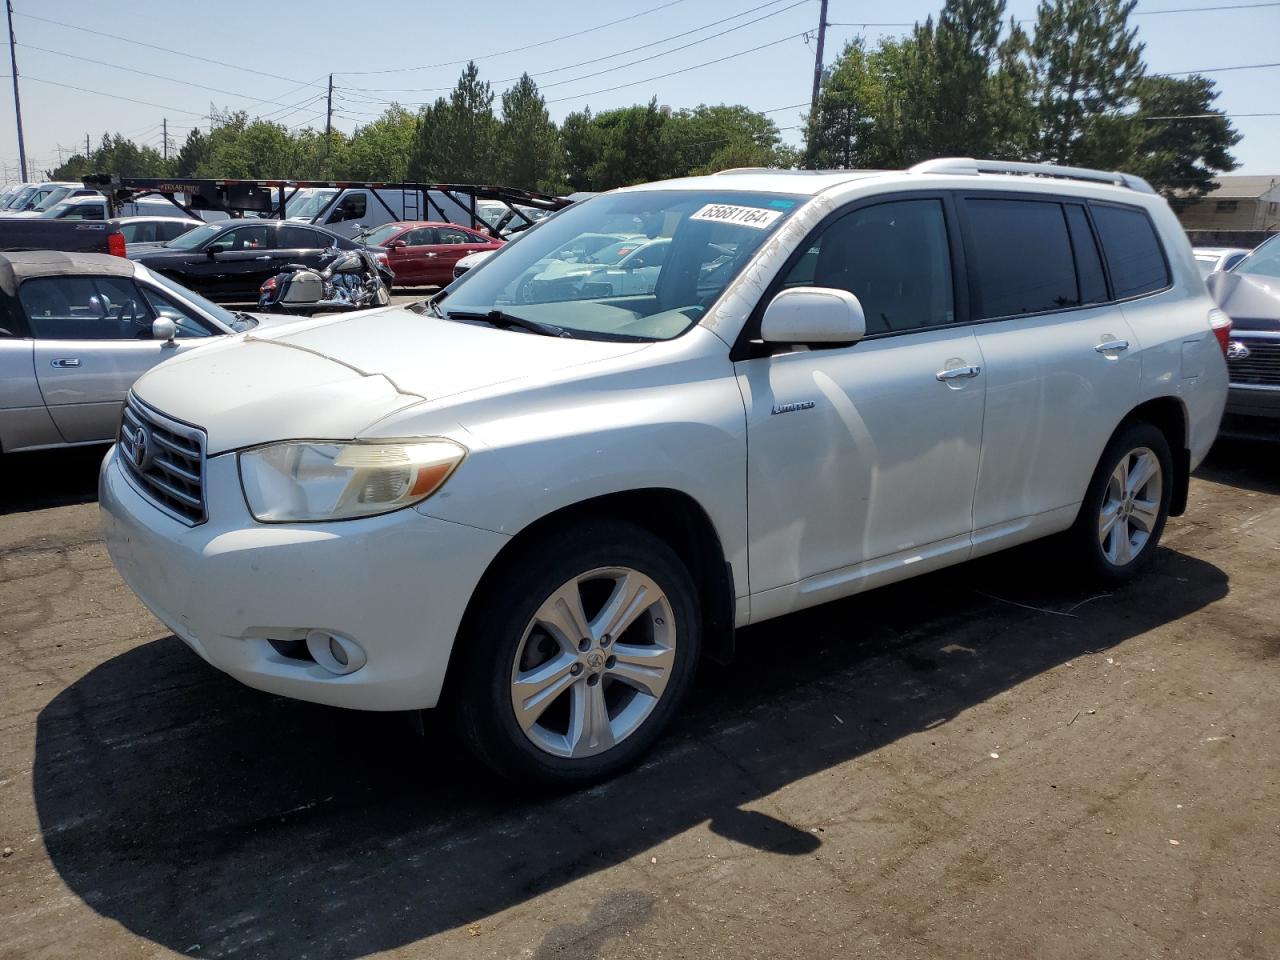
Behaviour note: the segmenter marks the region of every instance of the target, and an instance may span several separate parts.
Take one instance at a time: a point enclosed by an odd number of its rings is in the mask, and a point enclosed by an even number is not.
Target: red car
[[[459,259],[477,251],[498,249],[502,241],[471,229],[447,222],[395,222],[377,228],[370,233],[366,242],[386,248],[388,265],[394,274],[396,286],[446,285],[453,280],[453,267]]]

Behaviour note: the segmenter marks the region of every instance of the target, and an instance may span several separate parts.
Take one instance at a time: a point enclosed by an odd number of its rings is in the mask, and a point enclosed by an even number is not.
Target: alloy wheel
[[[1098,533],[1099,543],[1106,559],[1115,566],[1123,566],[1131,562],[1143,551],[1158,523],[1163,493],[1163,477],[1159,459],[1151,449],[1140,446],[1122,457],[1109,478],[1098,518]]]
[[[535,746],[554,756],[577,759],[602,754],[635,732],[653,712],[668,685],[675,662],[676,628],[670,600],[653,579],[632,567],[604,567],[590,570],[564,583],[542,602],[525,629],[517,649],[511,675],[511,701],[518,726]]]

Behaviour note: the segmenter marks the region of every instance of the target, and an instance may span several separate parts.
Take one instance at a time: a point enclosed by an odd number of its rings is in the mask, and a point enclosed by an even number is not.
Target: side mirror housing
[[[822,287],[795,287],[779,292],[766,307],[761,323],[761,337],[766,343],[783,344],[853,344],[865,337],[865,318],[861,304],[856,296],[845,290]]]
[[[215,243],[206,248],[206,254],[210,259],[214,259],[220,253],[224,252],[229,248],[227,245],[219,243]]]
[[[166,317],[159,317],[152,322],[152,340],[166,341],[166,345],[174,343],[176,335],[177,329],[173,320]]]
[[[407,242],[401,239],[396,239],[389,242],[385,245],[388,249],[397,249],[407,246]]]

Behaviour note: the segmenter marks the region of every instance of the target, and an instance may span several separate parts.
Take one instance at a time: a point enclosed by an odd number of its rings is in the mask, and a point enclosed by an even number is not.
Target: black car
[[[273,220],[247,220],[239,219],[197,227],[160,247],[129,252],[129,257],[212,299],[228,301],[257,301],[262,283],[279,272],[288,264],[319,265],[325,250],[335,246],[345,250],[358,249],[360,245],[354,241],[317,227]],[[368,247],[380,262],[385,262],[385,251],[378,247]]]

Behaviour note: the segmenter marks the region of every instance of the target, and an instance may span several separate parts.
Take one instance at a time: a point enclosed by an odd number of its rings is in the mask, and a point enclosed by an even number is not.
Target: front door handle
[[[970,365],[966,366],[959,366],[938,371],[936,375],[937,380],[943,382],[960,379],[964,379],[977,377],[981,372],[981,367],[977,365]]]
[[[51,366],[55,368],[72,368],[79,367],[81,362],[78,358],[56,358],[51,360]]]
[[[265,261],[273,259],[269,254],[264,256],[259,256],[254,258],[255,260],[260,261]]]
[[[1118,339],[1114,339],[1101,342],[1093,347],[1097,353],[1120,352],[1128,349],[1130,343],[1126,340]]]

